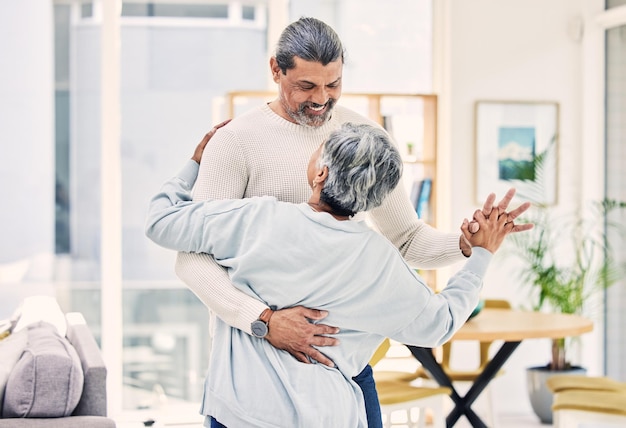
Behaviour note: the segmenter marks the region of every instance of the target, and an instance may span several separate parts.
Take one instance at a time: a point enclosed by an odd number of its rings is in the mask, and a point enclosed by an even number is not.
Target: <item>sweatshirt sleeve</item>
[[[211,255],[199,253],[178,252],[175,268],[176,274],[199,299],[217,316],[229,325],[251,335],[250,326],[267,307],[265,303],[246,294],[233,285],[225,269],[216,262]],[[247,179],[245,159],[227,128],[222,128],[212,139],[205,149],[199,171],[199,177],[193,190],[193,200],[228,198],[243,198]]]
[[[450,278],[445,288],[439,293],[429,293],[426,304],[411,322],[394,332],[389,332],[388,337],[403,343],[419,346],[434,347],[439,346],[449,340],[467,320],[478,303],[485,273],[493,255],[482,247],[474,247],[471,255],[467,260],[463,268]]]
[[[412,267],[423,269],[434,269],[444,267],[466,259],[459,248],[460,233],[444,233],[432,227],[417,217],[401,182],[387,197],[382,205],[370,211],[370,217],[378,230],[398,248],[405,259]]]
[[[174,250],[190,252],[209,252],[209,246],[203,241],[204,235],[201,231],[204,221],[204,204],[192,203],[191,191],[197,175],[198,165],[195,161],[189,160],[177,175],[164,183],[159,192],[151,199],[145,229],[146,236],[159,245]]]

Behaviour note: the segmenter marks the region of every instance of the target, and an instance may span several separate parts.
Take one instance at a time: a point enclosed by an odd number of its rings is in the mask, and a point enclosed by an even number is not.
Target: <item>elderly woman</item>
[[[301,305],[328,311],[327,323],[340,327],[338,346],[325,349],[326,354],[337,364],[333,368],[320,364],[302,364],[287,352],[276,349],[265,340],[272,311],[268,309],[253,326],[254,338],[217,320],[202,412],[227,427],[367,427],[362,391],[352,379],[360,372],[385,337],[412,345],[434,347],[446,342],[466,320],[478,302],[484,274],[493,254],[514,226],[506,214],[497,215],[497,209],[487,218],[478,210],[474,216],[480,227],[475,234],[469,233],[467,219],[461,229],[473,247],[472,255],[461,270],[451,278],[443,291],[436,295],[405,262],[395,247],[363,222],[351,219],[356,213],[376,208],[400,181],[403,160],[384,132],[369,125],[355,125],[347,123],[333,133],[311,157],[307,173],[312,192],[308,203],[294,204],[280,202],[272,197],[192,202],[190,192],[196,178],[199,159],[207,139],[199,145],[192,159],[177,176],[166,183],[152,201],[146,228],[146,235],[159,245],[178,251],[210,253],[227,270],[239,290],[264,300],[273,309]]]

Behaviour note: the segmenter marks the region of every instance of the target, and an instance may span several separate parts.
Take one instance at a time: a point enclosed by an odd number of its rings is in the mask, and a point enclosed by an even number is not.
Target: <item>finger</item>
[[[489,216],[489,215],[484,214],[484,211],[478,210],[476,210],[473,217],[474,221],[478,222],[479,224],[481,221],[485,221]]]
[[[513,227],[513,222],[509,219],[509,215],[506,213],[504,213],[500,215],[497,220],[499,225],[504,226],[511,224],[511,227]]]
[[[331,360],[323,354],[314,348],[312,347],[307,351],[304,352],[308,355],[308,357],[318,362],[331,368],[335,366],[332,360]]]
[[[316,346],[322,347],[325,346],[336,346],[341,342],[337,339],[332,337],[324,336],[317,336],[317,335],[313,337],[311,341],[311,345]]]
[[[322,310],[312,309],[304,307],[299,307],[303,316],[312,320],[320,320],[324,318],[328,315],[328,311]]]
[[[313,330],[313,334],[317,336],[320,335],[318,336],[329,334],[335,334],[339,333],[339,328],[337,327],[324,324],[312,324]]]
[[[303,363],[310,364],[310,362],[309,360],[304,353],[298,352],[291,353],[297,360]]]
[[[495,201],[495,197],[496,197],[494,193],[490,193],[492,194],[489,194],[483,206],[483,207],[482,211],[485,216],[489,216],[491,213],[493,209],[493,202]]]
[[[473,221],[469,223],[469,227],[468,228],[470,233],[475,234],[473,233],[477,233],[480,228],[480,226],[478,222],[477,221]]]
[[[193,154],[192,159],[198,163],[200,163],[205,148],[208,142],[211,138],[213,134],[207,133],[200,142],[195,149]]]
[[[497,205],[497,206],[503,213],[507,209],[516,192],[516,188],[510,188],[502,199]]]
[[[530,223],[525,223],[527,224],[522,224],[514,225],[512,232],[516,233],[517,232],[521,232],[529,230],[533,228],[534,226],[534,224]]]
[[[530,202],[526,202],[522,204],[517,208],[508,213],[511,220],[512,221],[522,214],[530,208],[531,204]]]
[[[212,135],[210,132],[206,134],[205,135],[201,141],[198,145],[199,148],[204,148],[212,137]]]
[[[469,221],[466,219],[464,219],[462,224],[461,226],[461,230],[464,238],[469,242],[470,239],[472,234],[469,230]]]
[[[206,133],[204,139],[203,137],[202,143],[206,144],[212,137],[217,131],[219,129],[229,123],[232,119],[228,119],[214,126]]]
[[[228,119],[214,126],[215,131],[216,130],[224,126],[229,123],[232,119]]]

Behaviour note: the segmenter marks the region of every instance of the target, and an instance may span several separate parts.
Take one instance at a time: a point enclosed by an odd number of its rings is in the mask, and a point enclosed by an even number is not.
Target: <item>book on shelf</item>
[[[410,196],[411,202],[413,205],[419,218],[426,220],[428,215],[430,198],[432,190],[432,178],[425,178],[421,180],[416,180],[413,184]]]

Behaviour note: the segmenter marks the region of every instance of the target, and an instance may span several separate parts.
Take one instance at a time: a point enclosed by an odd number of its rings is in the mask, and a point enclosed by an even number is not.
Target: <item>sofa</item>
[[[14,324],[4,332],[0,345],[0,359],[2,363],[0,370],[0,428],[115,428],[115,422],[107,416],[106,385],[106,369],[98,346],[81,313],[76,312],[63,315],[63,322],[55,324],[44,319],[30,320],[18,330]]]

